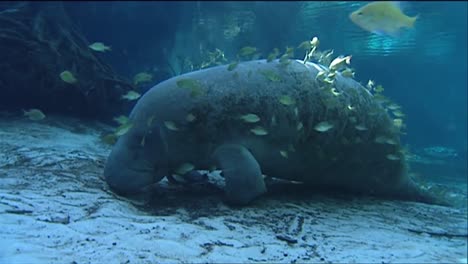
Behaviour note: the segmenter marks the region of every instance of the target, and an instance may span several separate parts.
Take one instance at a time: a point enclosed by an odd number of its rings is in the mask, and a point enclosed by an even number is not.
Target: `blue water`
[[[467,2],[403,2],[403,12],[410,16],[420,14],[414,29],[406,30],[397,38],[373,34],[363,30],[349,20],[348,14],[367,3],[342,1],[338,2],[78,2],[66,3],[66,10],[90,42],[101,41],[112,46],[112,51],[101,56],[121,74],[130,77],[139,72],[146,71],[154,73],[154,80],[148,87],[172,76],[188,71],[182,67],[168,66],[168,61],[182,61],[186,58],[196,60],[205,51],[222,50],[228,60],[233,60],[239,49],[245,46],[255,46],[266,56],[275,46],[283,51],[286,46],[296,47],[301,42],[315,36],[319,37],[321,50],[334,49],[336,54],[353,55],[352,66],[356,71],[356,79],[365,84],[370,78],[385,88],[384,94],[401,105],[406,116],[407,134],[401,139],[411,150],[424,156],[426,147],[440,146],[455,151],[457,155],[450,157],[432,157],[436,166],[442,160],[447,174],[466,181],[467,129]],[[229,35],[229,30],[238,26],[240,33]],[[302,58],[303,53],[296,53],[296,58]],[[434,170],[424,169],[428,175]],[[439,172],[434,177],[442,177]]]

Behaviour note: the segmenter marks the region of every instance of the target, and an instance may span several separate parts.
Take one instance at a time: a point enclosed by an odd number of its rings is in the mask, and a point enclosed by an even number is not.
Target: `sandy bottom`
[[[261,198],[249,207],[234,208],[224,205],[222,192],[219,187],[220,176],[210,174],[210,182],[190,187],[170,185],[165,181],[158,186],[156,194],[131,200],[119,197],[110,192],[102,178],[103,165],[111,148],[98,140],[103,126],[96,124],[85,124],[75,120],[50,119],[36,123],[26,120],[0,120],[0,263],[201,263],[279,262],[284,263],[335,263],[339,262],[354,263],[467,263],[467,210],[409,202],[317,195],[310,194],[307,198],[284,194],[271,195]]]

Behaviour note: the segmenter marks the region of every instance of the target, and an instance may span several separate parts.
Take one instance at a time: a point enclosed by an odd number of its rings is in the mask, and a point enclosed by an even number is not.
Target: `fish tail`
[[[419,18],[419,14],[413,17],[410,17],[409,16],[407,25],[409,28],[413,28],[414,26],[415,21]]]

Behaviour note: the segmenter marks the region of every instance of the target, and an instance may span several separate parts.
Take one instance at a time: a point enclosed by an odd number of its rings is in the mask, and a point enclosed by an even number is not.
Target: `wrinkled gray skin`
[[[391,121],[382,108],[376,104],[367,90],[355,81],[338,75],[335,84],[336,89],[342,95],[334,97],[315,77],[318,72],[318,65],[293,61],[287,66],[280,65],[278,61],[268,62],[261,60],[239,63],[235,70],[229,71],[226,66],[218,66],[181,75],[162,82],[151,89],[138,101],[130,116],[133,127],[128,133],[118,139],[107,161],[104,173],[107,182],[113,190],[120,194],[134,194],[170,175],[183,163],[193,163],[198,170],[209,169],[214,165],[223,172],[226,182],[225,193],[229,202],[237,204],[246,204],[267,191],[261,174],[282,179],[300,181],[315,187],[336,188],[354,192],[365,193],[422,201],[432,201],[406,176],[404,160],[398,145],[375,144],[374,138],[383,133],[398,141],[398,135],[391,131]],[[197,80],[201,88],[202,94],[192,94],[189,88],[182,87],[176,83],[184,79]],[[317,132],[313,128],[319,121],[329,121],[335,124],[334,128],[324,133]],[[238,116],[248,113],[257,114],[262,120],[255,124],[244,123]],[[365,123],[369,130],[360,133],[348,119],[354,114],[358,123]],[[262,136],[255,135],[249,130],[258,124],[268,130],[268,135]],[[286,106],[281,104],[278,99],[285,94],[296,100],[296,105]],[[384,157],[389,153],[399,153],[400,161],[390,161]],[[164,121],[172,121],[179,129],[175,132],[164,125]],[[185,120],[189,112],[196,116],[196,120],[192,122]],[[358,138],[365,143],[345,143]],[[288,151],[288,158],[281,156],[280,150]],[[332,107],[327,106],[332,99],[337,99]],[[349,113],[348,104],[354,107],[353,113]],[[297,126],[300,121],[304,127],[298,131]]]

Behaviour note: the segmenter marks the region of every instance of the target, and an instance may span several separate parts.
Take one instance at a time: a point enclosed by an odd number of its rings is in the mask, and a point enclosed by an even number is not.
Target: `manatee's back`
[[[290,118],[296,108],[300,109],[304,103],[299,100],[302,96],[300,89],[305,89],[314,85],[314,81],[309,70],[302,64],[294,62],[287,69],[276,62],[252,61],[240,63],[233,71],[229,71],[227,66],[220,66],[189,73],[172,78],[157,85],[142,97],[130,115],[139,124],[145,124],[152,118],[155,124],[173,124],[177,130],[165,127],[165,135],[173,147],[168,147],[172,157],[179,159],[198,159],[202,156],[209,157],[214,148],[225,141],[238,142],[248,145],[265,145],[265,140],[278,143],[295,141],[297,121]],[[261,120],[255,124],[243,122],[239,117],[247,113],[257,114]],[[279,101],[280,96],[289,96],[298,102],[294,105],[288,106],[282,105]],[[269,137],[257,136],[250,130],[259,125],[268,131]],[[186,120],[188,115],[194,116],[195,120],[191,121]],[[309,115],[305,112],[299,111],[299,115]],[[273,79],[279,76],[279,80]]]
[[[143,96],[132,111],[131,118],[136,120],[136,124],[145,126],[150,122],[163,126],[169,145],[169,151],[173,159],[188,160],[198,159],[202,156],[208,157],[215,147],[226,141],[242,143],[251,149],[254,155],[261,163],[263,171],[283,175],[283,178],[297,178],[306,171],[310,171],[310,164],[317,161],[317,146],[326,147],[333,144],[342,133],[349,114],[346,108],[349,104],[355,107],[354,114],[364,116],[372,102],[371,97],[364,88],[353,80],[337,76],[337,90],[343,93],[338,97],[323,88],[323,84],[316,80],[319,66],[293,61],[286,67],[277,61],[269,62],[262,60],[239,63],[232,71],[228,70],[228,66],[218,66],[181,75],[160,83]],[[335,123],[335,128],[328,133],[321,134],[313,129],[318,122],[325,120]],[[247,123],[238,117],[249,113],[257,115],[261,120],[256,123]],[[250,130],[258,126],[266,130],[269,135],[263,136],[256,135]],[[280,99],[289,99],[295,103],[283,104]],[[288,160],[281,155],[280,151],[288,151]],[[192,121],[186,120],[189,114],[196,118]],[[173,129],[168,128],[164,124],[174,125]],[[327,163],[321,162],[316,169]],[[282,163],[286,166],[275,166]]]

